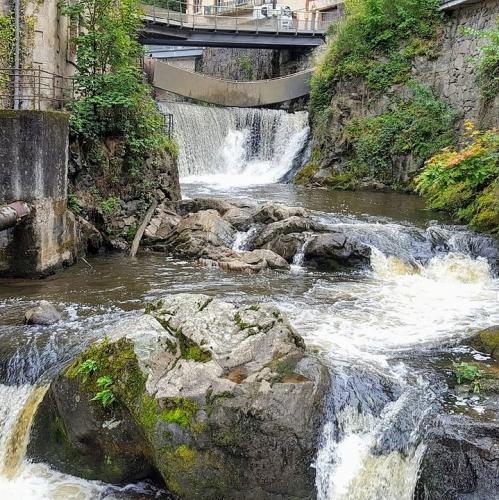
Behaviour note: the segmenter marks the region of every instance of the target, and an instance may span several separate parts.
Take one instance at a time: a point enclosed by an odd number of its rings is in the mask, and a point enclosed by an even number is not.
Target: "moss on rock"
[[[494,359],[499,360],[499,326],[495,326],[482,331],[475,336],[470,342],[471,346],[478,350],[487,354],[491,355]]]

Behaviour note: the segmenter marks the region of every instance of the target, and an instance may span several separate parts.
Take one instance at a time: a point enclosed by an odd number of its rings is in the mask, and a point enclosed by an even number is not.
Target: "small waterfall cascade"
[[[172,113],[174,118],[174,137],[179,147],[179,168],[181,180],[185,182],[208,182],[235,186],[274,183],[282,178],[300,162],[308,140],[309,132],[307,112],[288,113],[282,110],[243,108],[221,108],[182,103],[161,103],[160,105],[165,112]]]
[[[411,262],[382,252],[373,246],[371,260],[373,286],[356,290],[355,306],[334,306],[335,316],[327,331],[334,331],[335,339],[329,355],[332,360],[330,393],[326,405],[322,433],[315,463],[318,500],[412,500],[425,447],[425,433],[438,408],[443,387],[424,370],[416,369],[398,356],[429,346],[438,345],[444,341],[466,336],[470,329],[496,323],[499,319],[499,310],[492,305],[497,302],[499,282],[487,259],[460,252],[437,254],[423,262]],[[340,296],[345,299],[347,291],[337,290]],[[359,315],[366,319],[358,324]]]
[[[292,265],[296,267],[297,268],[302,268],[304,263],[305,255],[306,250],[308,245],[312,240],[313,237],[310,235],[305,235],[305,238],[300,248],[293,258]]]
[[[235,251],[243,251],[248,250],[248,246],[255,237],[259,229],[255,226],[246,231],[247,232],[242,231],[238,231],[235,236],[234,242],[231,248]]]
[[[24,458],[29,437],[31,427],[36,411],[48,388],[48,385],[35,386],[25,385],[21,387],[15,386],[8,386],[0,385],[0,396],[2,411],[0,418],[0,428],[1,432],[0,445],[0,474],[8,479],[13,479],[19,471]]]

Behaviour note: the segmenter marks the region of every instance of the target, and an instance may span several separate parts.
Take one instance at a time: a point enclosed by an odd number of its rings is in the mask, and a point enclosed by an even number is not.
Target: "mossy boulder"
[[[479,351],[483,352],[489,355],[494,359],[499,360],[499,325],[484,330],[480,332],[470,341],[470,345]]]
[[[30,454],[63,470],[81,475],[77,468],[85,467],[85,477],[121,482],[155,473],[162,477],[168,490],[181,498],[249,498],[302,499],[315,497],[313,462],[322,415],[322,404],[329,385],[329,371],[306,351],[303,341],[279,310],[266,304],[238,307],[204,295],[181,294],[167,297],[149,306],[145,315],[121,325],[105,340],[93,345],[79,356],[53,381],[36,417]],[[53,438],[44,442],[42,434],[53,427]]]

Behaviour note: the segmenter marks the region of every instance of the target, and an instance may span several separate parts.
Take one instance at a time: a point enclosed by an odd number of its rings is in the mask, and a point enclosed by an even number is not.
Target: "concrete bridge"
[[[309,94],[310,90],[310,79],[314,70],[310,69],[287,76],[274,79],[243,82],[216,78],[185,70],[163,62],[150,60],[146,62],[146,67],[154,87],[190,98],[218,105],[233,107],[250,107],[265,106],[290,100]]]

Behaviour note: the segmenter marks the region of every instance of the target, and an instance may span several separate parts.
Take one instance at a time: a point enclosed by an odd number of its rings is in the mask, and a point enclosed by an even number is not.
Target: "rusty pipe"
[[[22,201],[17,201],[10,204],[0,207],[0,231],[7,229],[16,225],[18,221],[29,214],[31,210],[28,204]]]

